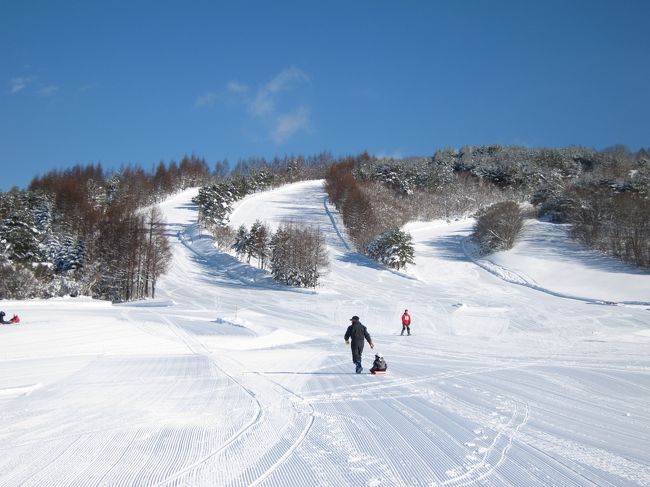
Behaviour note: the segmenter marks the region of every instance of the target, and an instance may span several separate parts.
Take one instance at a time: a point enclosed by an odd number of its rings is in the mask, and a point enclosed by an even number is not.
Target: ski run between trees
[[[535,222],[526,224],[521,242],[510,251],[493,254],[489,273],[462,245],[472,228],[471,220],[408,223],[405,228],[413,237],[415,263],[396,272],[353,251],[336,211],[328,202],[321,181],[307,181],[248,196],[235,204],[230,218],[233,228],[260,220],[273,231],[290,220],[321,228],[330,265],[316,289],[293,288],[274,281],[268,273],[216,248],[210,235],[196,224],[195,189],[181,192],[159,205],[173,243],[171,270],[157,282],[156,299],[117,305],[85,298],[2,302],[4,311],[21,316],[21,325],[0,327],[0,407],[2,412],[0,486],[84,485],[235,486],[336,485],[400,486],[427,485],[447,486],[650,485],[650,344],[649,313],[650,277],[609,259],[575,251],[564,227]],[[343,336],[354,314],[366,325],[376,348],[365,347],[362,359],[364,373],[370,369],[375,353],[383,353],[389,368],[386,376],[357,375]],[[412,336],[399,337],[405,307],[412,316]],[[601,307],[596,300],[629,304]],[[533,287],[512,282],[516,274]]]

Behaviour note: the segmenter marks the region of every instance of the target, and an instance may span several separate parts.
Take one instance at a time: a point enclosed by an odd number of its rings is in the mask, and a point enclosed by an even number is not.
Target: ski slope
[[[650,485],[650,305],[650,276],[572,247],[561,228],[529,223],[524,240],[515,249],[484,259],[470,254],[466,240],[473,222],[412,222],[406,226],[414,237],[417,264],[404,272],[391,271],[353,251],[336,211],[328,203],[321,181],[307,181],[254,195],[239,202],[230,219],[234,227],[260,219],[273,227],[289,219],[319,226],[326,236],[331,269],[316,290],[291,289],[274,283],[267,274],[215,249],[211,237],[196,225],[196,209],[190,200],[197,190],[183,191],[162,204],[173,245],[173,266],[159,282],[156,300],[116,305],[81,298],[0,303],[6,314],[20,314],[21,325],[0,327],[0,486],[252,486],[431,486],[605,486]],[[343,337],[350,316],[358,314],[390,366],[387,376],[356,375]],[[399,336],[401,312],[411,311],[413,336]],[[364,367],[369,369],[374,351],[365,346]],[[603,306],[599,300],[630,304]]]

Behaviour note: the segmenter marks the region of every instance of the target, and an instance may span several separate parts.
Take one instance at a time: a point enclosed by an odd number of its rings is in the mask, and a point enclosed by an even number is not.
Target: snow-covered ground
[[[474,257],[466,242],[472,222],[415,222],[406,226],[415,239],[417,265],[404,272],[393,272],[352,251],[336,211],[328,204],[320,181],[296,183],[242,200],[231,217],[234,226],[259,219],[273,226],[284,220],[305,221],[323,228],[330,253],[330,271],[316,291],[290,289],[274,283],[268,275],[216,250],[209,236],[195,225],[196,209],[190,201],[195,191],[181,192],[161,206],[167,217],[175,257],[170,272],[160,280],[156,300],[119,306],[80,298],[0,303],[7,315],[20,314],[21,325],[0,327],[0,486],[127,485],[249,486],[466,485],[650,485],[650,305],[650,276],[581,249],[566,238],[564,227],[529,222],[523,241],[511,251],[484,258]],[[387,376],[356,375],[343,335],[353,313],[360,316],[390,366]],[[408,307],[413,317],[413,336],[399,336],[401,312]],[[367,346],[363,365],[369,368],[373,352]]]

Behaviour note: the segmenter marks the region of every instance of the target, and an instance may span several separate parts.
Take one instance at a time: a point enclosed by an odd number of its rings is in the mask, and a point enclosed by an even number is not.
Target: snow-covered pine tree
[[[414,251],[411,234],[397,229],[392,229],[381,234],[368,245],[368,255],[372,258],[388,266],[399,270],[409,264],[414,264]]]
[[[235,235],[235,240],[232,246],[233,249],[239,258],[241,259],[245,256],[249,255],[250,236],[248,231],[244,225],[240,225]]]
[[[270,232],[267,226],[257,219],[251,227],[249,234],[249,256],[248,260],[250,261],[250,257],[256,257],[258,260],[258,264],[261,269],[265,268],[267,259],[270,253],[269,244],[270,236]]]
[[[248,193],[252,192],[261,191],[267,189],[271,184],[273,180],[273,175],[269,172],[263,169],[259,169],[261,170],[251,172],[249,178]]]
[[[272,236],[270,242],[271,254],[270,261],[271,273],[274,279],[287,285],[291,285],[291,278],[294,274],[290,257],[292,252],[290,230],[285,225],[281,225]]]
[[[228,183],[220,183],[200,188],[199,193],[193,200],[199,207],[199,221],[208,227],[222,226],[228,224],[228,217],[232,210],[232,203],[236,200],[232,186]]]
[[[457,153],[454,149],[446,149],[438,150],[428,162],[426,169],[427,176],[426,181],[427,188],[434,191],[439,191],[451,184],[454,179],[454,166],[456,161]]]
[[[0,199],[0,239],[5,240],[5,251],[9,259],[26,264],[39,264],[45,260],[44,250],[40,244],[48,234],[53,219],[51,201],[45,194],[38,192],[12,190],[11,192],[3,193]]]

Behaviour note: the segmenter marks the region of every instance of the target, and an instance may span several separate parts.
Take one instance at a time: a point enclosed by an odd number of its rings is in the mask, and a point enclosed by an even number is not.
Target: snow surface
[[[524,239],[514,250],[485,258],[476,258],[466,240],[473,222],[413,222],[406,226],[415,239],[417,264],[404,272],[391,271],[352,251],[337,213],[328,203],[321,181],[309,181],[252,196],[239,203],[231,217],[234,227],[260,219],[274,227],[284,220],[304,221],[322,227],[330,254],[330,270],[317,290],[295,290],[276,284],[265,273],[216,250],[209,235],[196,225],[195,190],[182,192],[162,204],[173,243],[174,265],[159,283],[156,300],[116,305],[82,298],[0,303],[7,315],[20,314],[22,323],[0,327],[0,486],[80,485],[302,486],[499,485],[528,486],[567,485],[650,485],[650,305],[650,276],[581,249],[567,239],[564,227],[529,222]],[[357,375],[342,337],[353,313],[361,317],[390,366],[386,376]],[[413,336],[400,337],[400,315],[406,307],[411,311]],[[366,347],[363,366],[369,368],[373,352]]]

